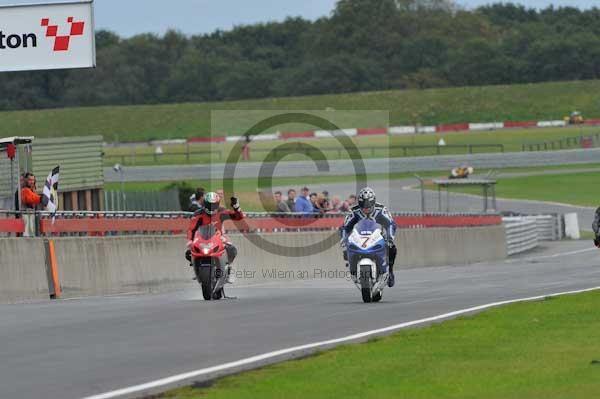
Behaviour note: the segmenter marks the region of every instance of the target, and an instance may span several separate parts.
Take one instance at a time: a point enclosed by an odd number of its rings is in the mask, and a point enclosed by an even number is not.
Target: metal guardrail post
[[[424,179],[422,179],[419,175],[415,174],[414,176],[419,180],[420,184],[421,204],[421,210],[424,214],[426,211],[426,203],[425,194]]]

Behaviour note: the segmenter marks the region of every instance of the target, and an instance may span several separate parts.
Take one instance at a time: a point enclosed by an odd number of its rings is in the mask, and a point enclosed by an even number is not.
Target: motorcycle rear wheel
[[[362,288],[361,290],[362,298],[364,303],[371,303],[372,299],[371,295],[371,291],[370,288]]]

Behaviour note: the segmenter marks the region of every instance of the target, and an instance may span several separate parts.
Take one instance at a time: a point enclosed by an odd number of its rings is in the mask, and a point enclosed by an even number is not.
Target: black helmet
[[[220,208],[220,199],[219,195],[214,192],[210,192],[204,195],[204,197],[203,206],[204,204],[204,211],[209,215],[211,215]]]
[[[376,198],[375,193],[371,188],[365,187],[359,192],[358,197],[358,204],[360,208],[368,213],[372,211],[375,206],[376,202]]]

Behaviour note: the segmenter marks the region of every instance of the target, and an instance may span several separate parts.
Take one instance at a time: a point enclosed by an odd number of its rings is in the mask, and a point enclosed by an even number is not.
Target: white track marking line
[[[82,301],[92,299],[99,299],[108,298],[106,299],[114,298],[127,297],[143,295],[150,293],[147,291],[134,291],[130,292],[112,294],[89,296],[73,297],[61,298],[59,302],[70,301]]]
[[[543,295],[502,301],[476,306],[422,319],[402,323],[378,329],[372,330],[343,337],[279,350],[262,354],[223,364],[176,375],[142,384],[87,397],[83,399],[111,399],[143,392],[151,389],[155,389],[178,383],[205,375],[250,365],[280,356],[333,345],[360,340],[375,335],[391,332],[413,326],[421,325],[491,308],[514,303],[533,301],[551,297],[581,293],[600,290],[600,286],[591,288]]]
[[[533,260],[548,259],[579,254],[594,251],[598,251],[598,248],[589,248],[585,249],[559,253],[555,254],[539,256],[535,256],[524,258],[513,259],[505,261],[505,263],[516,263],[520,262]]]

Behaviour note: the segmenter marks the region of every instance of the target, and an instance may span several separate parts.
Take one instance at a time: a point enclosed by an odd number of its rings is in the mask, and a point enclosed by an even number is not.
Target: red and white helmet
[[[220,198],[218,194],[214,192],[210,192],[205,194],[204,199],[204,210],[208,215],[212,215],[213,214],[219,209],[220,205]]]

